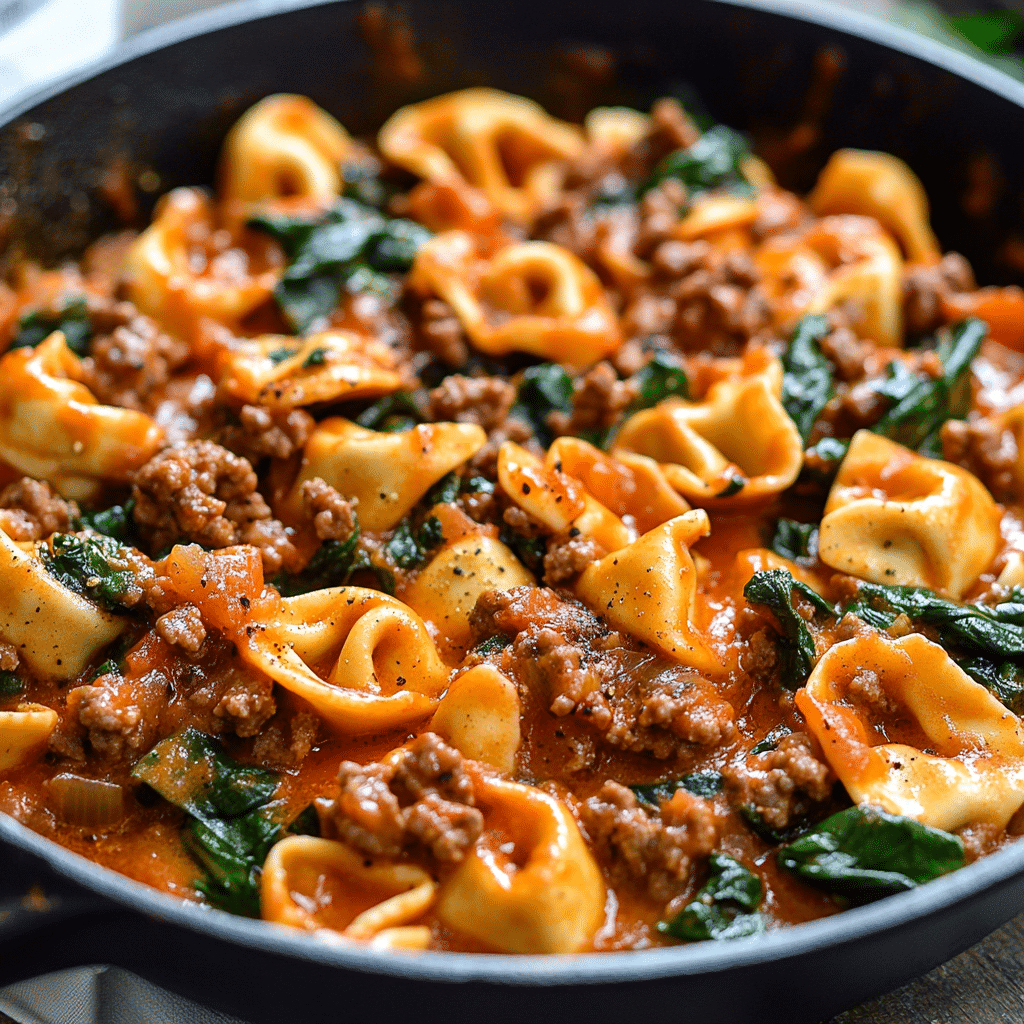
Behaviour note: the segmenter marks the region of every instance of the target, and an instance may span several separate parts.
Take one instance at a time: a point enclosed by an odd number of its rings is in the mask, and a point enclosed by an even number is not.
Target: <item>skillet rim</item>
[[[341,938],[319,938],[284,926],[238,916],[160,892],[78,855],[0,812],[0,842],[29,853],[47,863],[59,876],[113,901],[126,911],[143,913],[214,939],[226,939],[242,947],[372,975],[454,984],[481,982],[515,988],[639,982],[727,972],[774,962],[781,964],[811,953],[840,948],[920,921],[1006,884],[1024,872],[1024,841],[1019,841],[931,883],[832,916],[725,943],[697,943],[637,951],[552,955],[381,951],[358,945]],[[798,0],[702,0],[724,7],[749,9],[839,32],[917,59],[977,85],[1024,109],[1024,84],[976,59],[902,27],[860,13]],[[222,5],[139,33],[103,58],[62,76],[43,88],[16,96],[0,112],[0,131],[40,105],[85,82],[156,51],[216,31],[278,15],[344,2],[348,0],[233,0]]]

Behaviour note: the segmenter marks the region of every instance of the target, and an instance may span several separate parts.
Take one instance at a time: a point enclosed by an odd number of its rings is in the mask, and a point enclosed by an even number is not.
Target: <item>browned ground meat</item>
[[[288,409],[272,410],[260,405],[243,405],[238,414],[238,424],[225,427],[220,433],[219,440],[224,447],[256,464],[264,457],[285,460],[303,448],[315,425],[314,419],[303,409]]]
[[[351,761],[342,762],[339,771],[339,794],[334,801],[318,801],[324,835],[341,839],[368,854],[394,857],[411,845],[425,848],[438,862],[459,862],[483,831],[483,815],[474,806],[473,785],[461,754],[432,733],[424,733],[411,742],[398,757],[386,763],[373,763],[363,766]]]
[[[861,339],[848,327],[843,326],[833,330],[820,341],[823,354],[833,362],[840,378],[846,381],[857,380],[864,376],[866,358],[874,349],[872,343]]]
[[[435,298],[424,300],[420,308],[419,328],[417,334],[422,346],[447,365],[455,368],[463,366],[469,358],[470,350],[461,325],[452,308],[445,301]]]
[[[549,540],[547,553],[544,559],[544,582],[550,586],[566,583],[583,571],[587,566],[600,559],[606,552],[591,538],[579,535],[577,530],[577,536],[557,535]]]
[[[256,736],[277,711],[273,693],[273,682],[267,677],[255,675],[252,670],[224,658],[213,672],[190,693],[188,700],[192,714],[202,721],[206,732],[230,732],[242,738]]]
[[[81,362],[82,381],[101,403],[149,411],[153,395],[168,382],[172,373],[186,364],[190,353],[186,343],[163,332],[155,321],[141,314],[129,302],[109,302],[105,301],[91,303],[90,318],[97,335],[91,342],[88,355]]]
[[[597,795],[586,800],[579,809],[580,818],[595,850],[613,880],[641,884],[653,898],[667,901],[686,888],[693,859],[707,856],[713,852],[718,832],[713,804],[682,791],[662,805],[660,816],[641,807],[632,791],[613,781],[606,781]]]
[[[445,378],[439,386],[429,393],[431,418],[437,421],[449,421],[478,424],[489,432],[504,422],[515,399],[516,389],[509,381],[496,377],[468,377],[456,374]]]
[[[532,428],[518,418],[511,417],[489,432],[487,443],[469,460],[468,466],[472,472],[494,479],[497,475],[497,458],[501,447],[507,440],[520,444],[539,456],[543,456],[544,450],[535,439]]]
[[[301,711],[290,715],[280,713],[256,736],[253,746],[253,755],[258,762],[274,767],[294,767],[300,764],[311,751],[318,738],[320,723],[319,717],[310,711]]]
[[[318,540],[334,540],[343,542],[349,539],[357,527],[357,517],[354,503],[343,498],[338,491],[318,477],[303,483],[301,493],[305,513],[312,521]]]
[[[15,541],[33,541],[47,538],[53,534],[67,532],[73,528],[72,520],[79,515],[78,506],[61,498],[46,482],[25,477],[6,486],[0,494],[0,529]]]
[[[950,252],[945,255],[937,265],[910,265],[905,272],[903,285],[904,295],[904,312],[906,329],[909,335],[929,333],[945,323],[941,308],[941,300],[948,295],[973,290],[976,286],[972,269],[966,259],[958,253]]]
[[[549,424],[556,434],[581,434],[586,431],[604,431],[611,427],[636,396],[636,388],[632,383],[620,381],[613,367],[607,362],[600,362],[583,376],[575,381],[571,415],[555,412],[549,418]]]
[[[1017,496],[1015,472],[1020,455],[1015,434],[992,420],[983,418],[974,422],[948,419],[942,426],[941,435],[943,458],[966,468],[982,481],[997,501],[1007,501]]]
[[[540,703],[545,710],[561,718],[572,714],[586,722],[607,745],[637,753],[648,752],[658,759],[687,758],[696,747],[707,747],[730,741],[735,736],[734,711],[709,682],[694,671],[665,661],[621,633],[613,632],[576,600],[547,589],[520,587],[481,595],[470,619],[478,640],[501,634],[514,639],[503,655],[502,668],[517,684],[525,705]]]
[[[736,803],[753,809],[770,829],[785,830],[795,819],[809,812],[812,803],[821,803],[830,797],[835,778],[828,765],[818,758],[814,741],[804,733],[793,733],[783,738],[775,750],[759,755],[749,755],[745,765],[728,773],[736,794]]]
[[[199,610],[195,605],[185,604],[175,608],[156,619],[155,628],[162,639],[172,646],[177,646],[186,653],[192,655],[198,654],[207,635]]]
[[[241,544],[250,544],[259,547],[267,574],[299,568],[301,560],[284,526],[272,516],[270,508],[256,490],[256,474],[248,461],[209,441],[193,441],[167,449],[153,458],[136,473],[133,494],[135,501],[134,517],[152,551],[159,551],[176,542],[196,542],[215,549]]]
[[[141,678],[128,678],[115,674],[102,675],[92,684],[78,687],[69,691],[67,701],[69,717],[79,723],[87,732],[88,741],[95,755],[108,760],[130,760],[138,757],[151,747],[160,734],[160,715],[167,702],[168,678],[159,672],[151,672]]]
[[[18,666],[20,662],[20,657],[16,648],[13,644],[0,640],[0,671],[14,671]]]

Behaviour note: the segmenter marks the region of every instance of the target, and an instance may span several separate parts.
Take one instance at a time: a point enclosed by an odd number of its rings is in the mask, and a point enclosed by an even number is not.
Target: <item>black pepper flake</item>
[[[524,495],[528,495],[532,492],[529,484],[523,482],[521,490]]]

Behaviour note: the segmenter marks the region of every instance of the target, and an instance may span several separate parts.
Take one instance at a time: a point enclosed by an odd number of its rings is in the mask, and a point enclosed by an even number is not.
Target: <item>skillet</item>
[[[718,120],[748,131],[789,188],[806,189],[830,151],[846,144],[895,152],[919,173],[933,202],[933,223],[944,246],[968,256],[984,284],[1016,280],[1014,239],[1024,236],[1024,87],[979,63],[894,28],[826,8],[742,0],[518,1],[416,0],[385,14],[413,39],[422,73],[411,62],[367,45],[375,22],[357,2],[258,0],[237,3],[140,37],[104,64],[0,113],[0,227],[9,248],[52,263],[118,224],[104,189],[112,168],[140,184],[136,215],[144,220],[157,194],[179,184],[212,182],[219,143],[231,122],[253,101],[276,90],[306,93],[356,133],[372,131],[397,105],[440,92],[483,82],[533,96],[559,116],[577,118],[596,103],[645,103],[685,81],[693,85]],[[389,1020],[412,1014],[424,1021],[616,1020],[817,1021],[891,988],[960,952],[1024,908],[1024,843],[1011,846],[946,878],[873,905],[754,939],[621,954],[542,958],[456,954],[391,954],[330,942],[179,901],[99,868],[0,815],[0,984],[59,968],[98,962],[116,964],[187,997],[253,1022]]]

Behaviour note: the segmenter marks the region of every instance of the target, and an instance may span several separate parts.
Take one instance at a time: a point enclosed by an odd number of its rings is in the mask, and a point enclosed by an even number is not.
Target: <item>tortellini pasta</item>
[[[238,642],[243,658],[289,691],[305,699],[333,728],[345,733],[374,733],[428,716],[444,691],[450,676],[422,620],[405,604],[380,592],[354,587],[337,587],[288,598],[271,607],[268,621],[252,621],[240,632]],[[324,679],[312,666],[329,666]]]
[[[640,639],[673,660],[692,667],[713,672],[725,667],[709,640],[695,621],[697,609],[697,570],[689,549],[698,540],[710,532],[710,523],[704,510],[693,510],[648,532],[622,550],[608,555],[584,570],[575,587],[576,594],[609,624]]]
[[[496,778],[479,778],[474,788],[478,805],[485,811],[486,833],[442,887],[438,897],[437,912],[442,921],[500,951],[520,953],[574,953],[586,947],[604,917],[605,889],[601,874],[565,805],[537,788]],[[488,843],[488,835],[501,837]]]
[[[240,401],[285,409],[317,403],[386,395],[399,390],[404,382],[396,369],[394,356],[386,344],[345,331],[326,331],[308,337],[296,346],[294,339],[273,335],[242,343],[222,354],[219,361],[221,387],[225,394]]]
[[[1024,801],[1024,731],[1018,718],[1005,708],[985,687],[969,678],[941,647],[914,633],[897,640],[878,634],[866,634],[833,646],[820,660],[796,700],[827,759],[853,799],[950,831],[972,822],[989,822],[1002,829]]]
[[[819,556],[826,564],[872,582],[926,587],[960,598],[992,560],[999,538],[1000,511],[981,483],[970,472],[949,463],[924,457],[867,430],[856,433],[830,492],[820,527]]]
[[[382,153],[394,163],[432,182],[459,177],[483,192],[497,210],[513,221],[528,222],[540,204],[558,189],[563,175],[562,163],[580,153],[585,143],[581,130],[550,117],[539,105],[525,98],[485,88],[463,90],[400,109],[382,126],[377,139]]]
[[[173,332],[188,340],[192,339],[204,317],[238,330],[246,316],[271,299],[281,272],[276,268],[252,269],[242,249],[233,250],[234,256],[245,258],[246,265],[242,266],[239,259],[220,260],[203,250],[197,242],[214,233],[214,211],[209,200],[197,189],[177,188],[161,200],[152,223],[133,243],[126,256],[122,273],[127,296],[140,311],[157,319]]]
[[[279,94],[267,97],[249,109],[236,123],[225,140],[221,158],[220,187],[224,199],[251,202],[295,196],[317,200],[327,200],[337,197],[342,190],[341,163],[353,148],[351,137],[337,121],[305,96]]]
[[[568,250],[546,241],[527,241],[508,245],[487,260],[480,255],[472,235],[461,231],[449,231],[435,236],[419,251],[409,278],[409,288],[422,295],[437,295],[451,306],[474,347],[493,357],[521,351],[542,358],[583,367],[613,353],[622,342],[618,323],[596,274]]]
[[[840,214],[858,214],[873,217],[897,238],[909,260],[926,263],[938,262],[940,248],[930,227],[928,200],[920,181],[904,162],[886,153],[843,148],[833,154],[819,176],[817,183],[809,198],[810,207],[819,215]]]
[[[0,711],[0,770],[7,770],[18,766],[32,756],[45,743],[57,724],[58,718],[56,711],[41,705],[21,703],[12,711]]]
[[[82,500],[94,496],[101,481],[123,483],[163,445],[164,431],[150,417],[138,411],[99,404],[87,387],[76,379],[80,373],[80,359],[67,348],[63,335],[57,331],[35,347],[11,350],[0,359],[0,374],[6,383],[0,403],[0,457],[20,472],[49,480],[64,497]]]
[[[724,381],[713,386],[703,401],[693,402],[672,398],[630,417],[617,435],[612,452],[613,458],[632,452],[656,460],[669,483],[692,503],[700,505],[744,504],[769,497],[789,487],[797,479],[804,456],[799,432],[763,376],[737,381]]]
[[[21,659],[37,674],[58,679],[71,679],[84,670],[96,653],[119,636],[125,627],[124,619],[103,611],[92,602],[68,589],[46,570],[37,557],[34,548],[23,549],[0,530],[0,638],[15,646]]]
[[[486,433],[475,424],[441,422],[418,425],[406,431],[391,433],[372,431],[336,416],[320,422],[306,444],[302,468],[287,501],[288,506],[297,511],[301,506],[301,487],[303,482],[320,477],[346,497],[358,499],[359,522],[369,530],[385,530],[395,527],[432,485],[475,454],[486,442]]]
[[[417,865],[373,860],[340,842],[309,836],[290,836],[271,847],[261,876],[261,914],[267,920],[309,931],[330,928],[353,940],[374,940],[374,945],[389,948],[425,948],[430,938],[430,928],[412,924],[433,905],[438,885]]]

